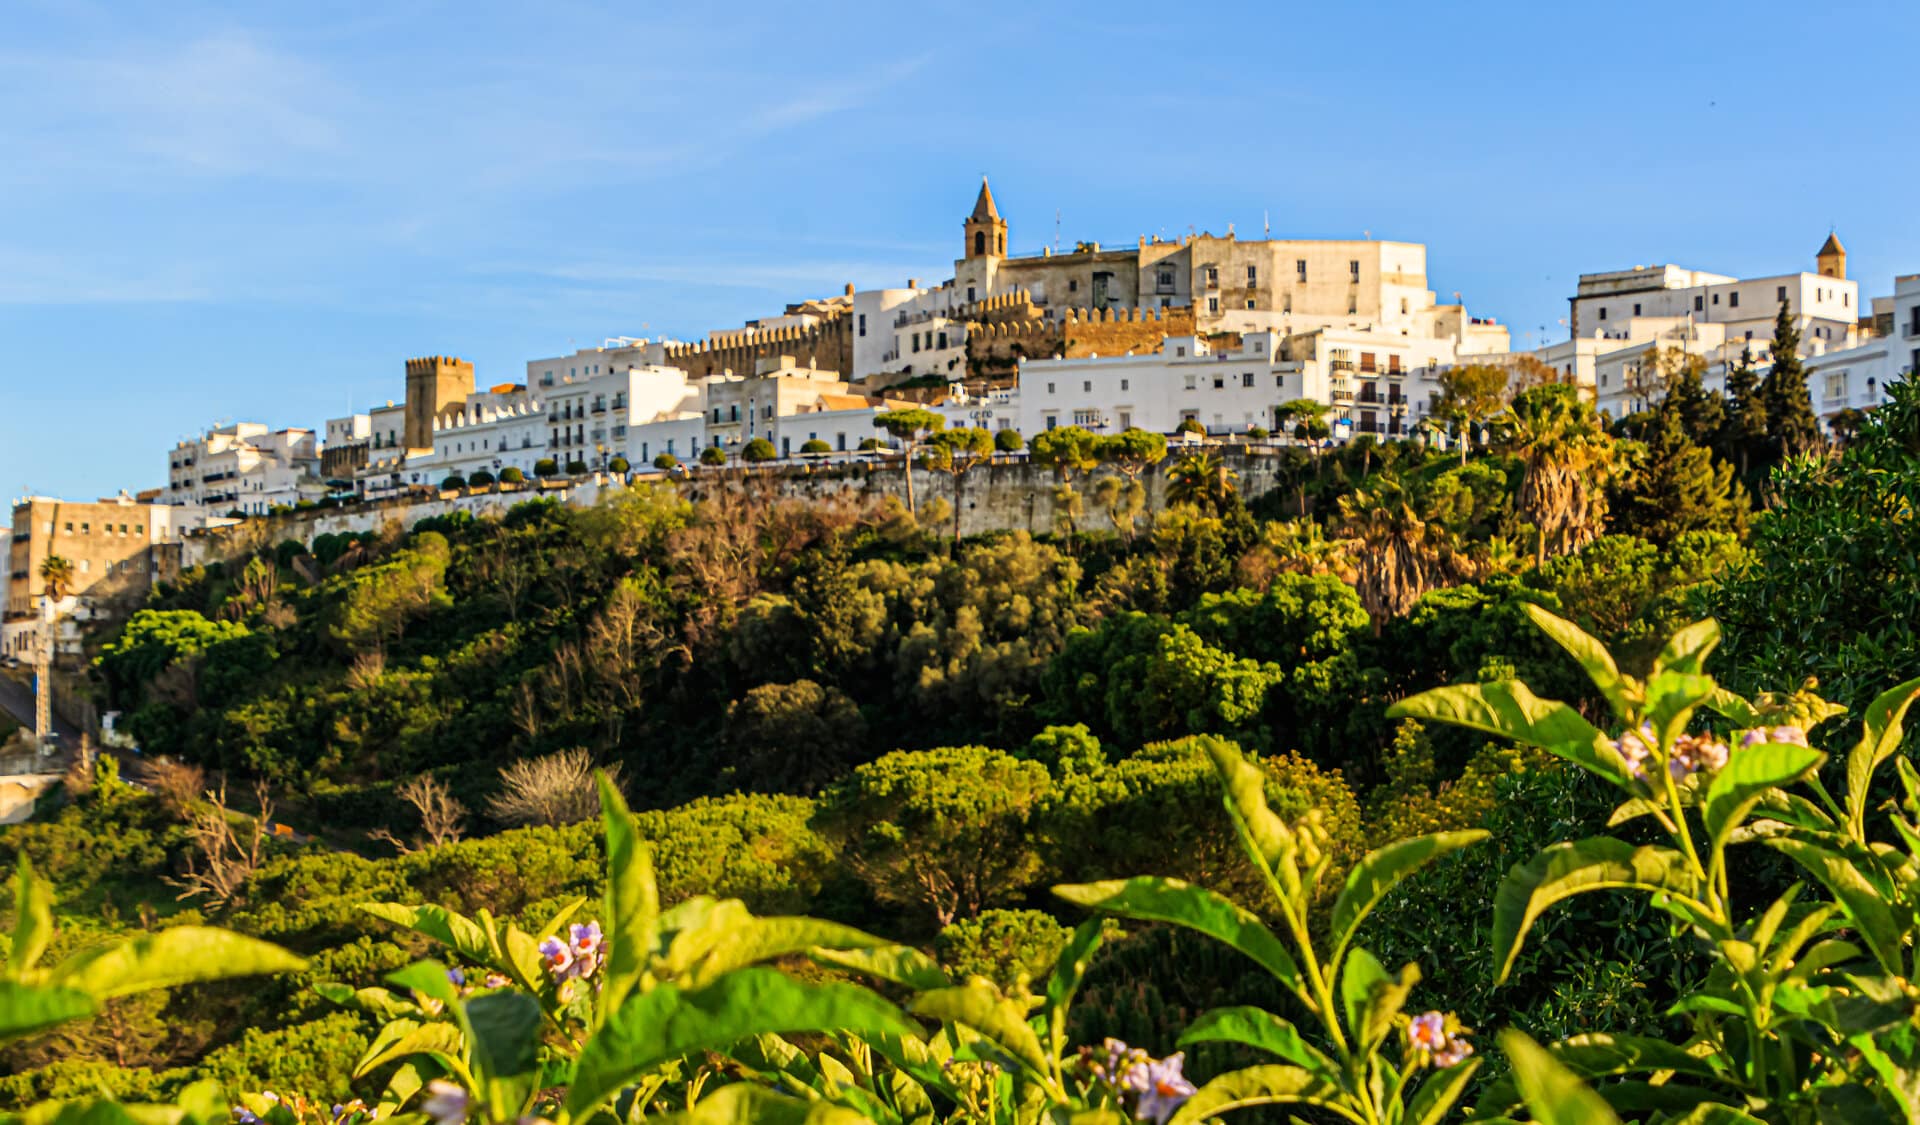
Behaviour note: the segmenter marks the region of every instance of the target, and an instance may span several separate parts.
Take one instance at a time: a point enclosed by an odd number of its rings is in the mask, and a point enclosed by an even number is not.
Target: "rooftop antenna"
[[[1263,238],[1270,239],[1271,230],[1270,223],[1270,213],[1263,209]]]
[[[1059,250],[1060,242],[1061,220],[1061,211],[1057,207],[1055,219],[1055,232],[1053,240],[1053,250],[1057,254]]]
[[[1372,240],[1370,230],[1363,230],[1363,238],[1368,241]]]

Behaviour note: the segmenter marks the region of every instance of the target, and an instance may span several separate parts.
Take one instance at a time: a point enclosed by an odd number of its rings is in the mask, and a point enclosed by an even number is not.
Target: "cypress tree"
[[[1727,401],[1717,444],[1723,457],[1738,466],[1742,478],[1748,475],[1755,454],[1762,451],[1767,432],[1767,414],[1750,350],[1743,348],[1739,361],[1728,371],[1725,382]]]
[[[1643,455],[1615,502],[1616,530],[1632,533],[1663,545],[1687,530],[1737,532],[1744,530],[1749,506],[1744,488],[1734,480],[1732,464],[1715,462],[1710,449],[1691,440],[1679,411],[1669,406],[1656,413]]]
[[[1689,439],[1696,444],[1705,445],[1714,442],[1725,423],[1726,407],[1722,396],[1710,393],[1704,387],[1705,360],[1673,349],[1662,357],[1662,366],[1666,368],[1667,392],[1662,405],[1662,411],[1676,414]]]
[[[1790,315],[1787,302],[1782,301],[1777,315],[1772,347],[1772,364],[1760,390],[1766,410],[1766,432],[1770,449],[1776,458],[1784,458],[1814,448],[1820,440],[1820,429],[1813,411],[1804,366],[1798,353],[1800,334]]]

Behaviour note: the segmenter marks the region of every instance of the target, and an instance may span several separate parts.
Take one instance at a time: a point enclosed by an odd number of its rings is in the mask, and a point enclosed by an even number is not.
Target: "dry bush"
[[[414,807],[420,817],[424,836],[415,838],[411,843],[400,840],[388,829],[380,829],[370,833],[370,837],[392,843],[404,854],[459,841],[463,835],[461,824],[468,812],[464,804],[452,796],[446,785],[429,774],[421,774],[396,789],[396,795]]]
[[[386,664],[384,651],[376,648],[360,652],[355,657],[349,669],[346,679],[348,686],[354,690],[363,691],[375,686],[384,675]]]
[[[164,757],[143,761],[134,779],[147,786],[173,815],[183,817],[207,789],[205,772],[201,767],[169,758]]]
[[[202,897],[218,907],[234,903],[266,856],[267,827],[273,808],[265,783],[256,785],[258,816],[248,817],[230,812],[224,782],[218,790],[205,792],[205,803],[196,805],[187,813],[187,833],[191,846],[185,857],[185,873],[180,879],[167,878],[168,883],[181,889],[178,899]],[[247,823],[237,831],[233,820],[237,814]]]
[[[488,811],[492,817],[508,824],[560,826],[588,819],[598,815],[599,804],[592,757],[585,748],[574,748],[537,758],[521,760],[501,769],[502,791],[489,800]],[[614,786],[620,786],[618,766],[605,769]]]

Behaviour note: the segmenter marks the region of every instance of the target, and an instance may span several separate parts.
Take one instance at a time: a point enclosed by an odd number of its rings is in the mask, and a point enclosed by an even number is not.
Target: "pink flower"
[[[1439,1011],[1430,1011],[1412,1018],[1408,1030],[1409,1038],[1413,1045],[1429,1051],[1438,1051],[1444,1048],[1448,1039],[1444,1025],[1444,1016]]]

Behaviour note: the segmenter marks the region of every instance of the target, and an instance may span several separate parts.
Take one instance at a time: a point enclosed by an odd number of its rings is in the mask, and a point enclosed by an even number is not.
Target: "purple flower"
[[[235,1121],[240,1125],[259,1125],[260,1118],[242,1105],[233,1105],[232,1110]]]
[[[1472,1045],[1464,1039],[1457,1036],[1449,1039],[1447,1045],[1433,1054],[1433,1063],[1436,1068],[1444,1069],[1458,1064],[1474,1053]]]
[[[467,982],[465,974],[461,969],[454,967],[447,970],[446,974],[449,982],[458,987],[465,986]]]
[[[429,1096],[421,1105],[422,1112],[435,1121],[437,1125],[464,1125],[468,1112],[469,1100],[467,1092],[457,1084],[436,1078],[426,1086]]]
[[[539,943],[538,950],[548,971],[557,978],[564,978],[570,974],[574,960],[573,952],[566,942],[557,937],[548,937]]]
[[[1158,1125],[1163,1125],[1195,1091],[1195,1087],[1182,1073],[1184,1053],[1176,1053],[1156,1062],[1151,1062],[1135,1069],[1134,1074],[1141,1074],[1141,1083],[1137,1088],[1139,1095],[1135,1111],[1136,1119],[1153,1121]]]
[[[1630,775],[1639,780],[1646,780],[1646,762],[1654,756],[1658,743],[1657,735],[1650,722],[1642,722],[1637,729],[1623,732],[1619,739],[1609,743],[1622,758]]]

